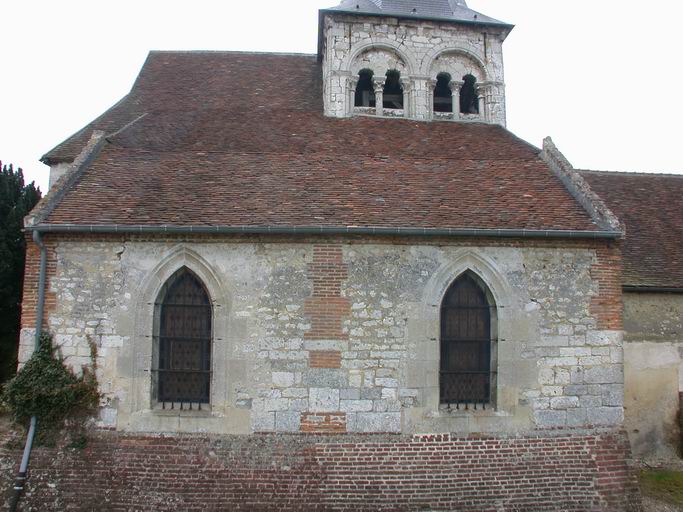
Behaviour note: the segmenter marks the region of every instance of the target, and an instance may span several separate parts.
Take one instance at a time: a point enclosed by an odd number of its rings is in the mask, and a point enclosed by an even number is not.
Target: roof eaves
[[[160,225],[76,224],[41,224],[27,226],[28,230],[50,233],[88,233],[109,234],[113,233],[128,234],[150,233],[156,234],[242,234],[336,235],[410,236],[421,237],[476,237],[509,238],[598,239],[616,239],[621,237],[622,232],[563,230],[512,229],[466,228],[420,228],[398,227],[348,226],[216,226]]]

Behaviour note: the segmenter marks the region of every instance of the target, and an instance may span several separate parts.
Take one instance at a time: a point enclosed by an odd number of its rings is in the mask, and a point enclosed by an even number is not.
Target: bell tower
[[[322,64],[325,115],[333,117],[349,117],[357,115],[370,115],[382,117],[399,117],[424,121],[486,122],[505,126],[506,118],[502,45],[513,26],[469,9],[465,0],[343,0],[339,5],[319,12],[319,37],[318,54]]]

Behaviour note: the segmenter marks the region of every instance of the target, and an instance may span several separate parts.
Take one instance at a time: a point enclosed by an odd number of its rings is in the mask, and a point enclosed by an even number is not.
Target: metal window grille
[[[212,309],[209,297],[199,280],[190,271],[183,271],[175,279],[168,288],[159,306],[158,363],[155,369],[156,376],[157,400],[164,408],[201,408],[201,404],[208,404],[210,399],[212,319]]]
[[[441,309],[441,336],[440,391],[441,403],[467,407],[480,405],[485,408],[492,400],[492,384],[496,373],[491,367],[492,356],[491,315],[491,307],[484,291],[469,275],[465,274],[453,283],[446,294]]]

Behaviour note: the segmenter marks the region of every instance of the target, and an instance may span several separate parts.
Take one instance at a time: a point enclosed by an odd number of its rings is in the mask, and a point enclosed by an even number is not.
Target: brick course
[[[40,248],[33,242],[31,234],[26,234],[26,249],[25,272],[23,287],[23,293],[21,317],[21,329],[25,328],[34,329],[36,324],[36,314],[38,286],[40,267]],[[48,257],[47,264],[45,306],[43,318],[43,324],[46,326],[49,314],[56,308],[56,298],[55,294],[50,292],[50,279],[56,274],[56,256],[55,251],[56,241],[47,237],[43,240],[47,250]]]
[[[310,351],[309,356],[309,364],[311,368],[341,368],[341,351]]]
[[[343,262],[341,245],[315,245],[313,251],[313,261],[309,266],[309,278],[313,284],[313,295],[305,302],[305,313],[310,319],[312,327],[305,335],[305,339],[347,339],[349,334],[342,332],[342,320],[350,313],[350,306],[349,301],[341,296],[341,284],[348,276],[348,266]]]
[[[623,310],[622,293],[622,257],[620,244],[613,243],[596,248],[597,260],[591,270],[591,277],[598,282],[598,294],[591,302],[590,312],[597,318],[598,323],[597,328],[603,330],[623,330],[622,314]]]
[[[544,433],[522,437],[456,437],[449,434],[405,436],[369,435],[316,436],[312,435],[271,435],[210,437],[206,436],[137,436],[106,432],[95,433],[84,450],[36,448],[33,455],[28,488],[22,503],[24,510],[175,510],[194,511],[221,510],[311,510],[358,511],[397,510],[532,511],[639,511],[640,502],[635,474],[627,462],[630,455],[626,433],[607,431],[591,434]],[[20,459],[20,451],[0,448],[0,461],[3,467]],[[4,490],[10,484],[8,470],[0,476]]]

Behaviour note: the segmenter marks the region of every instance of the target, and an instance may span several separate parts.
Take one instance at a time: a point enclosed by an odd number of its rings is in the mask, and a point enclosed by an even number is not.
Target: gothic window
[[[383,90],[383,109],[403,109],[403,89],[400,82],[400,73],[396,70],[391,70],[386,73],[386,79]]]
[[[364,69],[359,72],[359,77],[355,93],[355,100],[354,105],[357,107],[375,107],[375,97],[372,79],[373,75],[372,70]]]
[[[458,278],[449,288],[443,300],[441,308],[440,371],[440,399],[442,404],[452,404],[457,407],[484,406],[492,403],[492,390],[495,373],[493,352],[495,324],[495,307],[491,294],[475,275],[468,272]]]
[[[434,112],[446,112],[448,113],[453,112],[453,106],[452,91],[449,85],[452,77],[447,73],[438,73],[436,84],[434,91]]]
[[[172,276],[162,290],[155,306],[155,326],[156,332],[154,348],[154,394],[158,403],[165,408],[201,408],[201,404],[208,404],[210,400],[212,328],[212,308],[209,296],[200,280],[188,268],[183,268]]]
[[[479,114],[479,105],[476,87],[476,79],[473,75],[469,74],[463,77],[464,84],[462,86],[460,92],[460,112],[466,114]]]

